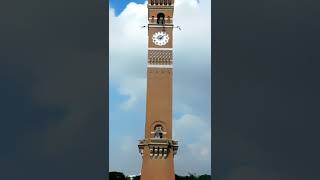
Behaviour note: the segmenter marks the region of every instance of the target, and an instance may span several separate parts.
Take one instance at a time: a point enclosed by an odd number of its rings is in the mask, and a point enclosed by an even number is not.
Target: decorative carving
[[[139,151],[139,153],[143,156],[145,144],[145,140],[140,140],[138,145]]]
[[[153,5],[158,5],[165,6],[172,5],[174,2],[174,0],[149,0],[150,4]]]
[[[149,150],[149,154],[150,158],[155,159],[165,159],[167,158],[169,153],[172,152],[174,156],[177,152],[178,148],[178,143],[179,142],[164,138],[163,139],[151,138],[149,139],[140,140],[140,142],[138,146],[139,148],[139,152],[143,155],[145,146],[146,148],[147,146]]]
[[[172,51],[170,50],[149,50],[148,53],[148,63],[154,65],[172,65]]]
[[[150,156],[151,156],[155,155],[153,153],[153,149],[150,149]]]
[[[154,146],[150,146],[150,157],[153,158],[157,158],[161,159],[162,158],[166,158],[168,154],[169,150],[167,149],[170,147]]]
[[[176,141],[172,141],[173,153],[175,156],[177,154],[178,148],[178,142]]]

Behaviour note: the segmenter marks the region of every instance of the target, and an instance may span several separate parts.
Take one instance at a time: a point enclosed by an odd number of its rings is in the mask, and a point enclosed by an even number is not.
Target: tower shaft
[[[173,41],[173,26],[172,21],[174,6],[174,0],[148,0],[148,18],[149,22],[148,27],[148,58],[147,81],[147,92],[145,134],[145,138],[141,140],[138,146],[143,159],[141,174],[141,180],[175,180],[174,165],[174,154],[176,154],[178,147],[177,141],[172,140],[172,95],[173,57],[172,53]]]

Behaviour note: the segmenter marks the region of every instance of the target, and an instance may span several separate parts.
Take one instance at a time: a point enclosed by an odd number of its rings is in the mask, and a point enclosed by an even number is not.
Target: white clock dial
[[[162,46],[167,44],[169,41],[169,35],[164,32],[160,31],[162,32],[158,32],[154,33],[152,39],[154,44],[159,45],[157,46]]]

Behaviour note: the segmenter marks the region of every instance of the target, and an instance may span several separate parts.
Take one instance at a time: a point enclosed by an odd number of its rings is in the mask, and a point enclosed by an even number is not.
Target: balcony
[[[177,152],[178,148],[178,141],[170,140],[172,139],[162,138],[149,138],[151,139],[146,139],[140,140],[138,145],[140,154],[143,155],[146,145],[148,148],[150,153],[150,157],[155,158],[165,158],[167,157],[169,152],[172,151],[174,156]]]

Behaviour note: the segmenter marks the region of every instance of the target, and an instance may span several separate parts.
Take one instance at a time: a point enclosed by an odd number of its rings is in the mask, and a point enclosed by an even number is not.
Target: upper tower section
[[[171,49],[173,46],[172,42],[173,38],[173,20],[174,4],[174,0],[148,0],[148,44],[149,50],[151,49],[155,49],[159,50],[164,48],[167,49]],[[155,54],[157,52],[153,51],[148,53],[150,54],[149,55]],[[171,58],[171,52],[167,52],[167,55],[168,53]]]
[[[174,6],[174,0],[148,0],[148,15],[149,25],[172,25],[172,21]]]

